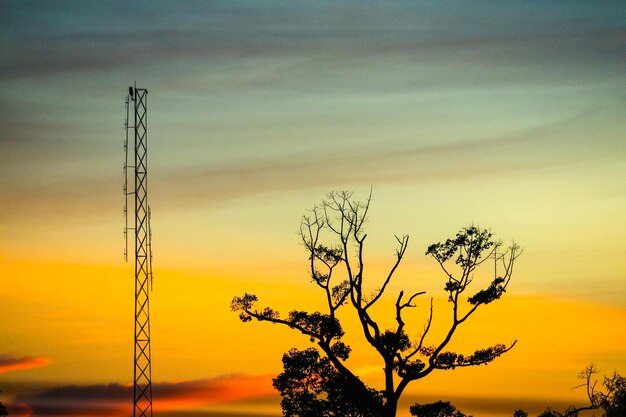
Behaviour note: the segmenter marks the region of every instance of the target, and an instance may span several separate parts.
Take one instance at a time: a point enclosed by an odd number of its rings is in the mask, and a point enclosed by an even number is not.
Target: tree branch
[[[396,260],[394,264],[388,274],[382,286],[376,295],[365,305],[364,310],[366,310],[372,306],[382,295],[396,270],[403,258],[405,252],[408,246],[409,236],[405,235],[401,238],[395,237],[399,244],[399,246],[396,250]]]

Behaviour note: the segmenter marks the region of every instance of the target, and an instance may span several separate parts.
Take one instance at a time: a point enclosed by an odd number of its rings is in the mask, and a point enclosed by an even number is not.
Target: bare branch
[[[428,320],[423,332],[418,343],[413,351],[405,359],[408,360],[422,349],[424,341],[431,327],[433,316],[433,299],[431,296],[430,303],[430,311]]]
[[[401,303],[404,293],[403,291],[400,291],[395,305],[396,307],[396,319],[398,326],[396,333],[398,333],[401,331],[405,324],[402,318],[402,311],[404,308],[417,307],[411,303],[417,296],[425,294],[425,291],[415,293],[409,297],[408,301],[402,304]]]
[[[395,235],[395,237],[399,244],[398,248],[396,250],[396,260],[388,274],[382,286],[379,290],[377,294],[365,305],[364,309],[366,310],[372,306],[383,294],[388,284],[403,258],[403,257],[408,246],[409,236],[405,235],[401,238]]]

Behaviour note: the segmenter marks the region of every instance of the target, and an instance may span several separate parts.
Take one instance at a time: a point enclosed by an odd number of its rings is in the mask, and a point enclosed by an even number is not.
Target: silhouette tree
[[[601,396],[600,402],[600,406],[605,412],[604,417],[621,417],[626,416],[626,377],[621,376],[616,372],[614,372],[612,377],[605,377],[604,381],[604,385],[607,392]]]
[[[603,382],[606,392],[596,391],[597,381],[593,376],[599,372],[593,364],[589,364],[579,375],[578,378],[584,380],[584,383],[574,388],[585,388],[588,398],[589,404],[581,407],[570,406],[565,411],[560,412],[548,407],[537,417],[578,417],[581,411],[596,410],[600,409],[604,411],[602,417],[621,417],[626,416],[626,378],[614,372],[612,377],[605,377]]]
[[[4,403],[0,402],[0,417],[6,417],[10,414],[9,413],[7,409],[3,404]]]
[[[425,291],[398,294],[391,314],[395,322],[393,328],[382,328],[372,310],[383,296],[407,251],[409,236],[396,237],[398,244],[395,253],[395,259],[376,290],[369,292],[363,255],[366,237],[365,226],[372,195],[364,202],[355,201],[350,192],[332,192],[322,203],[303,216],[299,235],[308,253],[310,278],[319,289],[325,302],[325,312],[293,310],[285,316],[270,307],[257,308],[257,295],[247,293],[233,298],[231,307],[245,323],[253,319],[284,325],[309,337],[324,354],[323,358],[311,350],[291,351],[283,357],[284,371],[273,383],[283,397],[282,405],[285,416],[308,416],[309,410],[316,410],[318,416],[395,416],[399,399],[409,383],[427,376],[435,370],[446,370],[489,363],[512,348],[516,341],[508,345],[497,344],[466,355],[446,350],[456,331],[478,308],[499,299],[505,291],[512,276],[514,262],[521,252],[516,244],[504,249],[501,242],[494,240],[491,232],[472,226],[464,228],[452,238],[429,246],[426,253],[437,262],[444,274],[444,289],[451,307],[449,326],[442,339],[434,344],[428,344],[433,315],[433,298],[429,304],[429,316],[419,337],[415,340],[410,339],[405,329],[404,313],[407,309],[416,307],[416,301]],[[352,349],[343,342],[344,331],[337,316],[338,310],[345,306],[356,313],[364,337],[383,360],[384,388],[379,392],[367,387],[346,364]],[[495,270],[489,284],[463,299],[478,268],[490,258]],[[336,410],[345,406],[351,410],[349,415]],[[360,399],[355,405],[354,398]]]

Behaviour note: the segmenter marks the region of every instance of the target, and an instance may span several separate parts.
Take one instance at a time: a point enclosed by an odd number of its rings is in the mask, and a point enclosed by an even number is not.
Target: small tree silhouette
[[[7,409],[3,404],[4,403],[0,402],[0,417],[6,417],[10,414],[9,413]]]
[[[410,411],[413,416],[420,417],[471,417],[463,413],[454,406],[448,402],[438,401],[438,402],[426,404],[416,404],[410,407]]]
[[[433,299],[429,304],[429,317],[420,336],[412,341],[405,330],[404,314],[407,309],[416,307],[416,300],[426,292],[412,292],[408,296],[401,290],[397,296],[392,314],[396,324],[390,329],[382,328],[372,309],[384,294],[407,250],[409,236],[396,237],[398,244],[395,253],[395,260],[375,291],[367,293],[363,251],[366,238],[365,226],[372,195],[364,202],[355,201],[350,192],[335,192],[301,219],[300,236],[308,254],[310,279],[319,289],[326,304],[326,312],[310,312],[294,310],[283,316],[270,307],[256,308],[257,295],[247,293],[233,298],[230,308],[238,313],[243,323],[253,319],[284,325],[305,335],[315,342],[325,357],[321,357],[316,349],[301,351],[292,350],[283,357],[284,372],[273,381],[283,397],[282,405],[284,416],[370,416],[395,417],[400,397],[410,382],[426,377],[435,370],[446,370],[489,363],[512,348],[516,341],[508,345],[499,344],[479,349],[467,355],[445,350],[456,331],[479,307],[498,300],[506,290],[513,272],[513,264],[521,252],[515,243],[504,250],[500,241],[495,241],[491,232],[472,225],[463,229],[452,238],[429,246],[426,253],[436,261],[444,273],[444,288],[451,306],[449,327],[443,338],[433,345],[427,343],[433,317]],[[364,338],[382,358],[385,387],[379,391],[368,388],[346,364],[351,348],[342,341],[344,331],[337,316],[338,310],[349,305],[358,318]],[[487,286],[464,298],[478,268],[491,258],[495,270]],[[330,243],[324,243],[324,238],[330,238]]]
[[[565,411],[561,412],[555,410],[549,407],[537,416],[540,417],[578,417],[581,411],[596,410],[604,410],[603,417],[622,417],[626,416],[626,378],[614,371],[612,377],[605,377],[603,383],[606,392],[596,390],[597,381],[593,376],[599,372],[593,364],[589,364],[579,375],[578,378],[584,380],[584,383],[573,388],[585,388],[589,404],[581,407],[570,406]]]
[[[626,416],[626,377],[622,376],[615,371],[611,377],[604,377],[604,385],[607,392],[603,394],[600,400],[600,406],[605,412],[604,417],[621,417]]]

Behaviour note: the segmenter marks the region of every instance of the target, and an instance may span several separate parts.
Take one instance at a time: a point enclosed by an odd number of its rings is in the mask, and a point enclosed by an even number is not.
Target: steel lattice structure
[[[135,237],[135,286],[134,339],[134,378],[133,401],[133,417],[152,417],[151,349],[150,342],[150,292],[152,285],[152,252],[150,218],[150,209],[148,203],[147,170],[147,147],[148,141],[147,98],[148,90],[129,87],[129,94],[126,99],[126,137],[124,146],[126,158],[124,165],[125,225],[124,231],[126,243],[125,256],[127,261],[128,247],[128,231],[133,229]],[[134,227],[128,228],[128,195],[134,195]],[[131,130],[134,134],[134,165],[128,165],[128,141]],[[135,172],[132,180],[133,190],[129,192],[129,168]],[[131,126],[131,107],[133,122]]]

